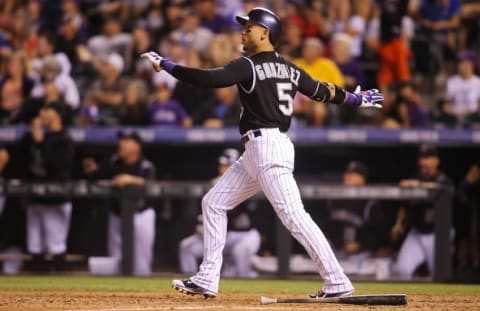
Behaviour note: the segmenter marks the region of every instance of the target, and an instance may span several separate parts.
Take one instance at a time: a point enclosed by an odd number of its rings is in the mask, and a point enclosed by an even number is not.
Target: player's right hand
[[[142,54],[141,53],[141,57],[147,59],[152,65],[152,66],[156,72],[158,72],[162,70],[161,63],[164,58],[157,53],[153,51],[149,51]]]

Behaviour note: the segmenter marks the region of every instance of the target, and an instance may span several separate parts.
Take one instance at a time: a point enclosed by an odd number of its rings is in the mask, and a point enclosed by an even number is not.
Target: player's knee
[[[203,196],[202,201],[202,210],[204,215],[211,213],[213,211],[216,213],[221,213],[225,212],[226,214],[227,206],[223,206],[225,205],[218,202],[222,202],[215,193],[209,192]]]
[[[202,203],[201,201],[202,207],[203,209],[207,208],[211,208],[213,206],[214,202],[214,195],[209,190],[202,198]]]

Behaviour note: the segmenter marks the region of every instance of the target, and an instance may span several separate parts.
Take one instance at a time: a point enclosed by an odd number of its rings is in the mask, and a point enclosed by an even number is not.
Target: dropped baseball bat
[[[277,298],[261,297],[260,302],[262,305],[280,303],[332,303],[343,304],[366,305],[403,305],[407,304],[407,296],[404,294],[388,294],[384,295],[358,295],[342,297],[322,298]]]

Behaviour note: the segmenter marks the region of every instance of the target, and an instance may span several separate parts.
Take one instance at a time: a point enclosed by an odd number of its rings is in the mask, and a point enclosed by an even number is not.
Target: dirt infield
[[[320,304],[280,304],[263,306],[258,303],[260,295],[252,294],[221,294],[218,298],[206,300],[200,297],[185,296],[173,291],[169,293],[161,292],[157,293],[147,292],[140,293],[130,292],[96,292],[26,291],[0,292],[0,310],[19,311],[57,310],[94,311],[134,311],[189,310],[217,310],[221,311],[250,310],[406,310],[480,310],[480,301],[478,296],[455,295],[445,296],[410,295],[408,306],[363,306]],[[268,295],[274,297],[288,297],[284,295]]]

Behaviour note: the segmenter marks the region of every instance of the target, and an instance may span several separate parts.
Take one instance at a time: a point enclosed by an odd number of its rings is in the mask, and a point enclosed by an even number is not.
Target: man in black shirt
[[[402,277],[410,278],[421,264],[426,262],[430,272],[432,272],[434,267],[434,246],[435,242],[434,227],[434,207],[432,203],[417,203],[409,205],[407,208],[400,208],[397,215],[397,220],[391,231],[392,238],[395,240],[406,231],[407,235],[398,253],[396,261],[392,268],[392,274]],[[419,150],[418,159],[418,175],[411,179],[405,179],[400,182],[400,186],[407,187],[433,187],[441,185],[446,186],[453,189],[453,184],[449,177],[439,169],[440,164],[440,160],[438,152],[436,148],[430,145],[422,145]]]
[[[15,160],[20,164],[19,168],[18,177],[26,180],[40,182],[61,182],[68,181],[71,177],[74,154],[74,148],[73,141],[65,130],[64,125],[68,110],[66,106],[58,103],[52,103],[41,108],[38,116],[31,121],[30,130],[22,138],[14,149]],[[32,257],[32,270],[41,271],[46,269],[44,254],[53,255],[54,261],[53,269],[61,271],[66,269],[65,255],[67,248],[67,236],[69,231],[72,206],[69,198],[32,197],[29,201],[26,214],[27,234],[27,248]]]
[[[333,248],[339,256],[346,257],[357,254],[361,254],[365,257],[375,256],[378,250],[379,253],[388,246],[389,240],[388,236],[389,230],[389,226],[380,203],[376,200],[341,200],[328,202],[329,217],[325,232],[330,241]],[[352,161],[347,166],[343,175],[343,185],[349,187],[360,187],[367,185],[368,173],[368,168],[364,163],[357,161]]]
[[[86,175],[91,178],[96,179],[111,179],[117,188],[121,188],[131,185],[143,185],[149,180],[153,180],[156,174],[156,170],[153,163],[143,157],[141,137],[135,132],[126,130],[118,133],[119,140],[117,153],[113,155],[105,162],[98,165],[92,158],[88,158],[83,161],[83,168]],[[133,269],[134,275],[141,276],[146,276],[150,275],[152,271],[153,255],[153,247],[155,235],[155,213],[152,203],[140,194],[138,199],[135,203],[134,228],[134,265]],[[108,227],[108,244],[109,256],[121,259],[122,252],[121,219],[120,201],[117,199],[112,199],[110,207],[110,211]]]
[[[184,293],[214,298],[218,292],[223,249],[225,244],[227,228],[227,212],[258,192],[263,191],[284,225],[305,248],[318,267],[319,272],[325,282],[323,289],[312,296],[317,298],[345,296],[353,293],[353,286],[341,268],[322,232],[304,209],[298,188],[293,176],[294,156],[294,147],[286,133],[290,126],[293,110],[292,101],[297,90],[315,100],[364,107],[382,107],[378,102],[383,101],[383,95],[376,90],[350,93],[335,85],[314,80],[303,70],[280,56],[273,48],[281,33],[280,19],[271,11],[264,8],[254,8],[245,16],[237,16],[237,21],[244,26],[242,33],[242,44],[247,56],[240,57],[221,68],[206,70],[196,69],[178,65],[154,52],[148,52],[141,55],[150,61],[155,70],[165,70],[178,79],[203,87],[224,87],[237,84],[242,107],[242,113],[240,119],[240,131],[245,148],[245,152],[218,181],[202,200],[202,207],[204,218],[204,257],[198,273],[187,280],[173,280],[172,287]]]

